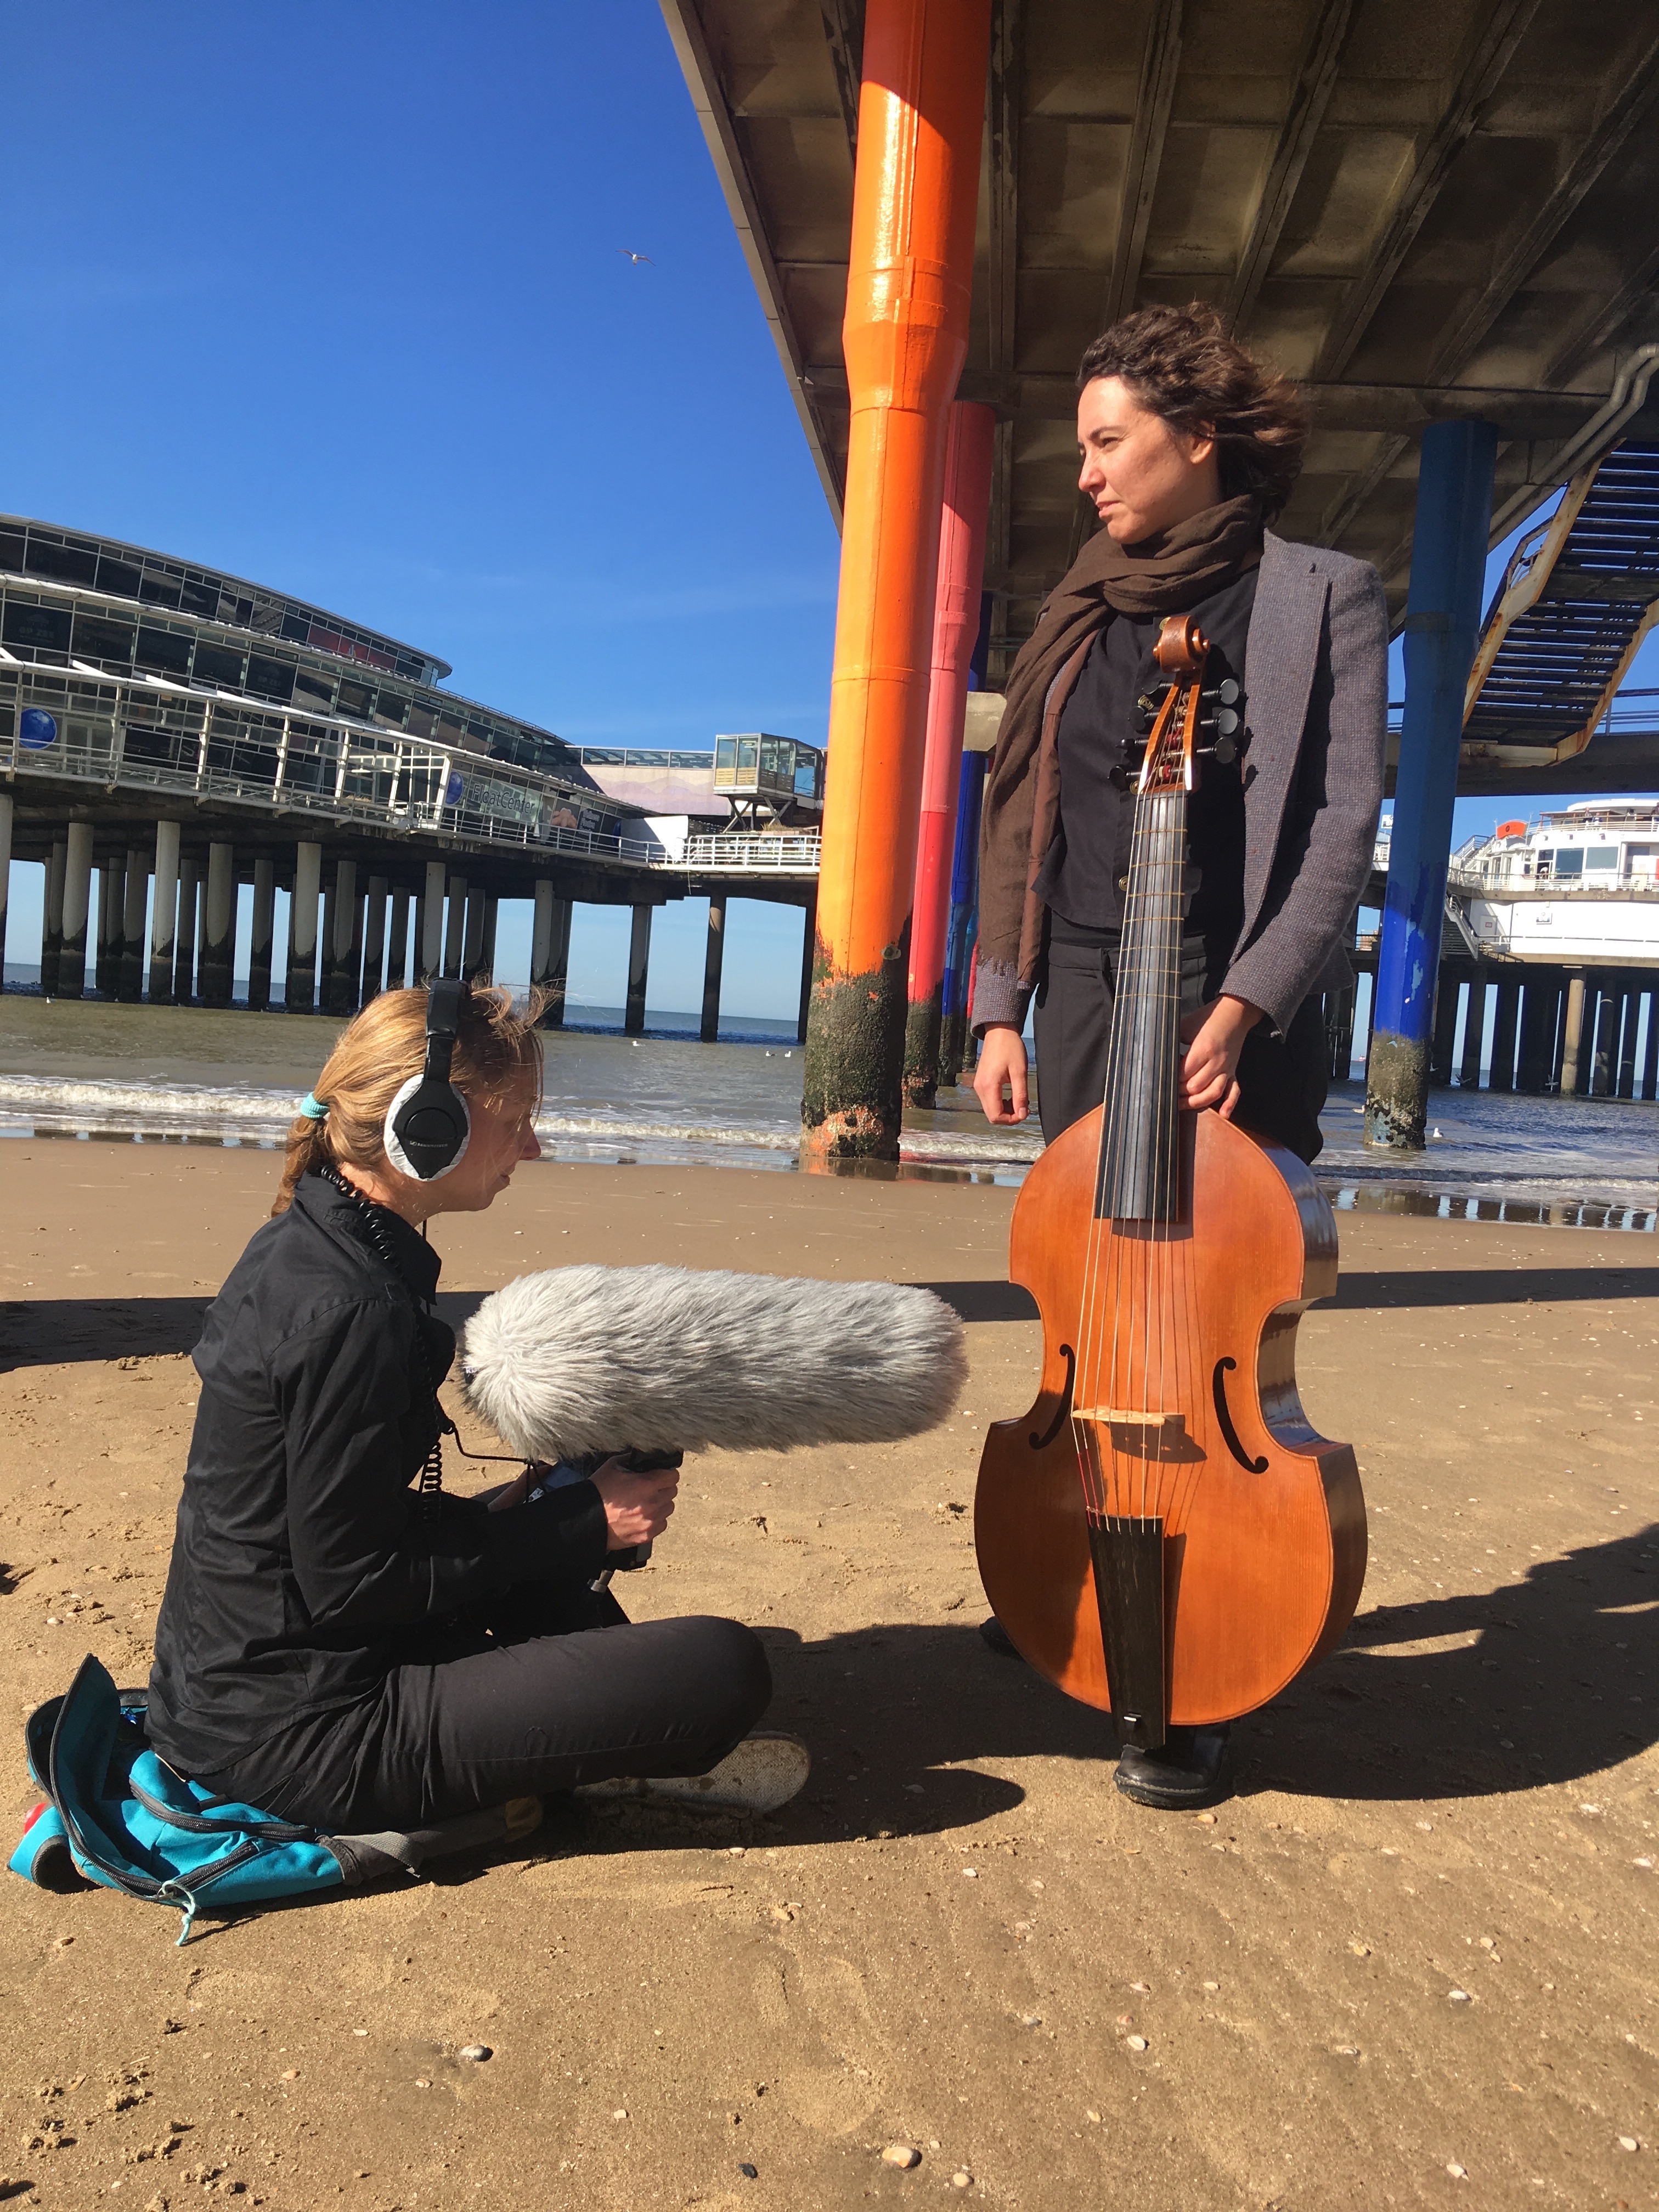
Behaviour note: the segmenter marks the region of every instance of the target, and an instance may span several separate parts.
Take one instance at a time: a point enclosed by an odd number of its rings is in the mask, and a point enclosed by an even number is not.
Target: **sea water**
[[[0,1136],[58,1135],[143,1143],[189,1141],[274,1146],[282,1142],[300,1097],[313,1085],[342,1023],[313,1015],[59,1000],[15,991],[0,997]],[[1650,1103],[1528,1097],[1452,1088],[1431,1092],[1426,1151],[1403,1158],[1370,1152],[1361,1141],[1363,1084],[1334,1085],[1322,1121],[1326,1146],[1315,1171],[1338,1208],[1654,1231],[1659,1221],[1659,1107]],[[651,1013],[645,1037],[623,1036],[620,1010],[570,1006],[564,1030],[546,1032],[546,1091],[536,1132],[550,1158],[612,1164],[708,1164],[793,1170],[797,1164],[803,1056],[790,1027],[763,1021],[724,1021],[719,1043],[697,1042],[695,1015]],[[907,1115],[898,1173],[1005,1183],[1020,1181],[1042,1149],[1035,1121],[1019,1128],[992,1128],[967,1087],[941,1091],[936,1111]]]

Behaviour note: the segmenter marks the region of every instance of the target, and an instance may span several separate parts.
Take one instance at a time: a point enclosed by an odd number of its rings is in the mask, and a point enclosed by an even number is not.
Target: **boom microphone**
[[[654,1266],[617,1269],[585,1264],[518,1278],[486,1298],[465,1328],[461,1370],[466,1401],[514,1452],[546,1462],[629,1446],[645,1452],[708,1449],[787,1450],[798,1446],[899,1440],[936,1426],[956,1404],[967,1376],[965,1332],[955,1313],[932,1291],[882,1282],[838,1283]]]

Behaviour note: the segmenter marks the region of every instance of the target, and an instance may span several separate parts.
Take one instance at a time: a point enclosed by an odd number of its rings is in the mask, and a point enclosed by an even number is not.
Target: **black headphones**
[[[449,1079],[465,983],[453,979],[434,981],[428,987],[424,1065],[420,1074],[409,1079],[398,1091],[387,1110],[383,1133],[384,1149],[392,1164],[404,1176],[428,1182],[448,1174],[465,1158],[470,1138],[470,1115],[464,1097]]]

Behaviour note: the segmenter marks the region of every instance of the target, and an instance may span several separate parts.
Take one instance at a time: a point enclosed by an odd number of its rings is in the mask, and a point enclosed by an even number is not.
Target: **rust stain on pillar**
[[[989,30],[989,0],[872,0],[866,11],[844,345],[851,411],[814,971],[805,1067],[802,1158],[805,1165],[850,1157],[897,1157],[912,901],[922,773],[947,412],[966,354]]]
[[[949,410],[945,490],[940,522],[926,739],[910,945],[903,1091],[906,1105],[932,1109],[939,1081],[943,982],[969,672],[979,626],[995,421],[995,411],[988,405],[956,401]]]

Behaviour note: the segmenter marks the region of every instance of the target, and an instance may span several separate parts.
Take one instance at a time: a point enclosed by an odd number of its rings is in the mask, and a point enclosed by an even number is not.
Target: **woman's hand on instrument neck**
[[[1231,1118],[1241,1096],[1236,1072],[1245,1037],[1263,1017],[1263,1010],[1247,1001],[1224,994],[1182,1018],[1180,1030],[1186,1049],[1181,1072],[1181,1105],[1194,1111],[1213,1107],[1225,1118]]]
[[[679,1477],[677,1468],[659,1469],[640,1473],[629,1471],[619,1454],[603,1462],[592,1479],[603,1503],[609,1529],[609,1551],[627,1551],[661,1536],[674,1510]]]
[[[1012,1024],[994,1024],[987,1026],[972,1085],[989,1123],[1011,1126],[1025,1121],[1029,1109],[1028,1063],[1023,1036]]]

